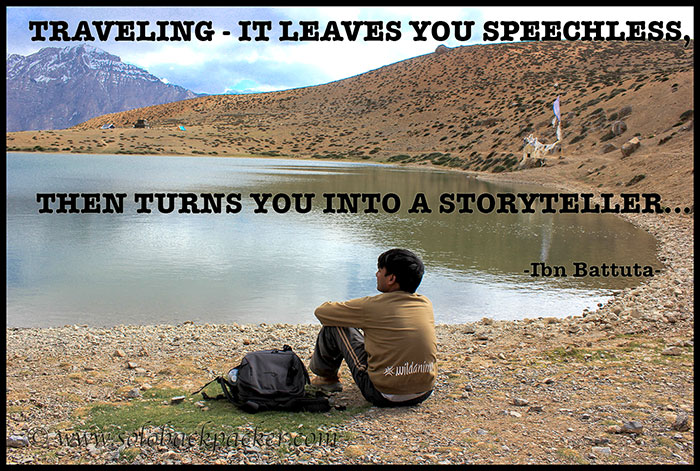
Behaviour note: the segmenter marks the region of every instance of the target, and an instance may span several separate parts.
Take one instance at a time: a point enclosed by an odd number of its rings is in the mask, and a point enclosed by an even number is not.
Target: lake
[[[640,278],[534,277],[525,272],[533,262],[570,266],[572,262],[660,265],[655,256],[656,243],[652,236],[611,214],[439,213],[439,195],[446,193],[542,192],[542,188],[486,183],[456,172],[346,162],[252,158],[8,153],[6,162],[7,182],[6,251],[7,323],[8,327],[41,327],[81,324],[104,326],[123,324],[232,323],[317,323],[312,311],[323,302],[376,294],[376,256],[392,247],[405,247],[421,255],[427,270],[418,292],[432,299],[437,323],[469,323],[482,318],[511,319],[576,315],[609,299],[613,291],[640,283]],[[126,193],[121,213],[39,213],[38,193]],[[135,194],[190,193],[198,196],[197,207],[202,210],[203,195],[237,194],[241,197],[220,212],[200,213],[161,212],[153,202],[150,213],[140,213]],[[329,200],[339,210],[339,199],[327,200],[323,193],[379,194],[375,213],[365,212],[371,200],[358,201],[357,212],[324,212]],[[432,213],[408,213],[417,194],[423,194]],[[251,194],[272,194],[266,202],[267,213],[255,213],[258,206]],[[293,194],[310,205],[294,207]],[[108,208],[104,198],[99,199],[100,210]]]

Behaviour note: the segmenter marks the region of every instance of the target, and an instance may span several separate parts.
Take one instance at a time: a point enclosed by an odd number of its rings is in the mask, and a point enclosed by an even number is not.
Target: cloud
[[[101,7],[82,8],[70,7],[8,7],[7,11],[7,52],[27,55],[47,46],[57,47],[71,45],[63,42],[32,41],[28,21],[62,20],[74,27],[81,21],[110,20],[149,21],[155,29],[156,21],[211,21],[214,34],[211,41],[93,41],[92,45],[121,57],[123,61],[142,67],[158,77],[196,92],[215,94],[246,87],[266,91],[315,85],[356,75],[396,62],[432,52],[440,43],[452,47],[481,42],[484,21],[593,20],[617,20],[622,24],[629,20],[682,21],[683,34],[693,35],[693,7],[516,7],[360,7],[234,8],[230,7],[178,8],[133,7],[125,8]],[[330,21],[383,21],[386,29],[388,21],[400,21],[402,38],[398,41],[364,41],[364,31],[357,41],[279,41],[280,21],[292,21],[293,31],[299,31],[299,21],[318,21],[320,34]],[[441,42],[431,38],[425,41],[414,41],[415,32],[409,21],[445,22],[442,26],[455,27],[452,22],[475,21],[471,39],[466,42],[457,41],[453,35]],[[272,27],[267,41],[238,41],[242,21],[269,21]]]

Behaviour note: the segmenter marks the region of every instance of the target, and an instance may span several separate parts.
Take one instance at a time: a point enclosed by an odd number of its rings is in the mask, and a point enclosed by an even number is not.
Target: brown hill
[[[228,155],[248,154],[383,161],[445,166],[473,171],[500,172],[516,170],[523,154],[523,139],[532,133],[543,142],[554,142],[552,102],[560,95],[563,124],[563,144],[561,152],[547,158],[547,170],[535,169],[526,173],[549,175],[581,181],[592,187],[615,188],[619,191],[664,191],[664,201],[692,206],[693,92],[693,42],[686,49],[680,42],[575,42],[512,43],[459,47],[399,62],[353,77],[324,85],[263,94],[211,96],[101,116],[64,131],[8,134],[8,151],[38,147],[43,150],[84,152]],[[621,146],[636,136],[642,145],[631,155],[622,157]],[[137,119],[146,119],[151,129],[132,129]],[[118,129],[105,131],[98,128],[109,121]],[[187,131],[178,131],[178,125],[186,125]]]

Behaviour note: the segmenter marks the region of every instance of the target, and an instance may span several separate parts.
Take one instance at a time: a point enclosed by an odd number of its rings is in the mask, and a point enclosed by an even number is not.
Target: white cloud
[[[414,31],[408,21],[475,21],[470,43],[482,42],[482,26],[485,21],[589,20],[644,21],[682,21],[681,32],[693,36],[693,7],[392,7],[204,8],[69,8],[30,8],[14,7],[7,9],[7,52],[29,53],[27,49],[70,44],[31,42],[27,24],[29,20],[55,19],[68,21],[72,25],[81,20],[119,19],[148,20],[154,24],[159,20],[177,20],[212,21],[215,32],[212,41],[156,42],[94,42],[93,45],[119,56],[126,62],[145,68],[156,75],[167,73],[168,80],[199,92],[221,93],[243,80],[251,80],[264,90],[279,89],[283,86],[295,87],[313,85],[352,76],[396,62],[432,52],[441,43],[452,47],[466,44],[452,38],[444,40],[413,41]],[[329,21],[400,21],[402,26],[401,41],[363,41],[364,34],[356,41],[317,41],[279,42],[279,20],[290,20],[297,29],[299,20],[318,20],[321,33]],[[238,20],[271,20],[273,27],[268,42],[242,42],[237,40]],[[222,35],[224,29],[232,31],[230,36]]]

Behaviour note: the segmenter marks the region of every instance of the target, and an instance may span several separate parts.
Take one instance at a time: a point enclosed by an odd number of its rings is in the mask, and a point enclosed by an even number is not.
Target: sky
[[[393,63],[433,52],[441,44],[451,47],[498,42],[484,40],[484,23],[491,21],[619,21],[623,27],[626,21],[681,21],[681,34],[694,38],[693,7],[350,7],[244,8],[224,7],[6,7],[6,34],[7,54],[29,55],[45,47],[64,47],[77,44],[72,41],[49,41],[50,32],[41,31],[44,41],[33,40],[38,29],[30,30],[29,22],[62,21],[67,22],[69,35],[73,36],[81,23],[85,21],[96,40],[87,43],[120,57],[122,61],[145,69],[165,82],[180,85],[194,92],[212,94],[274,91],[322,84],[353,76]],[[145,35],[159,35],[158,21],[191,21],[202,25],[202,31],[212,30],[211,40],[198,39],[194,34],[190,41],[116,41],[114,29],[107,40],[99,40],[91,21],[117,21],[148,22]],[[319,37],[333,21],[339,26],[343,41],[299,40],[281,40],[283,22],[290,22],[289,34],[302,35],[302,24],[317,20]],[[381,22],[384,40],[364,40],[368,30],[362,28],[356,41],[348,40],[340,21]],[[269,21],[272,26],[266,33],[268,41],[255,41],[256,31],[249,29],[250,41],[241,41],[242,22]],[[425,41],[415,41],[416,32],[410,21],[428,22]],[[458,33],[465,30],[464,21],[474,21],[469,41],[458,38]],[[165,35],[172,35],[172,29],[167,29]]]

